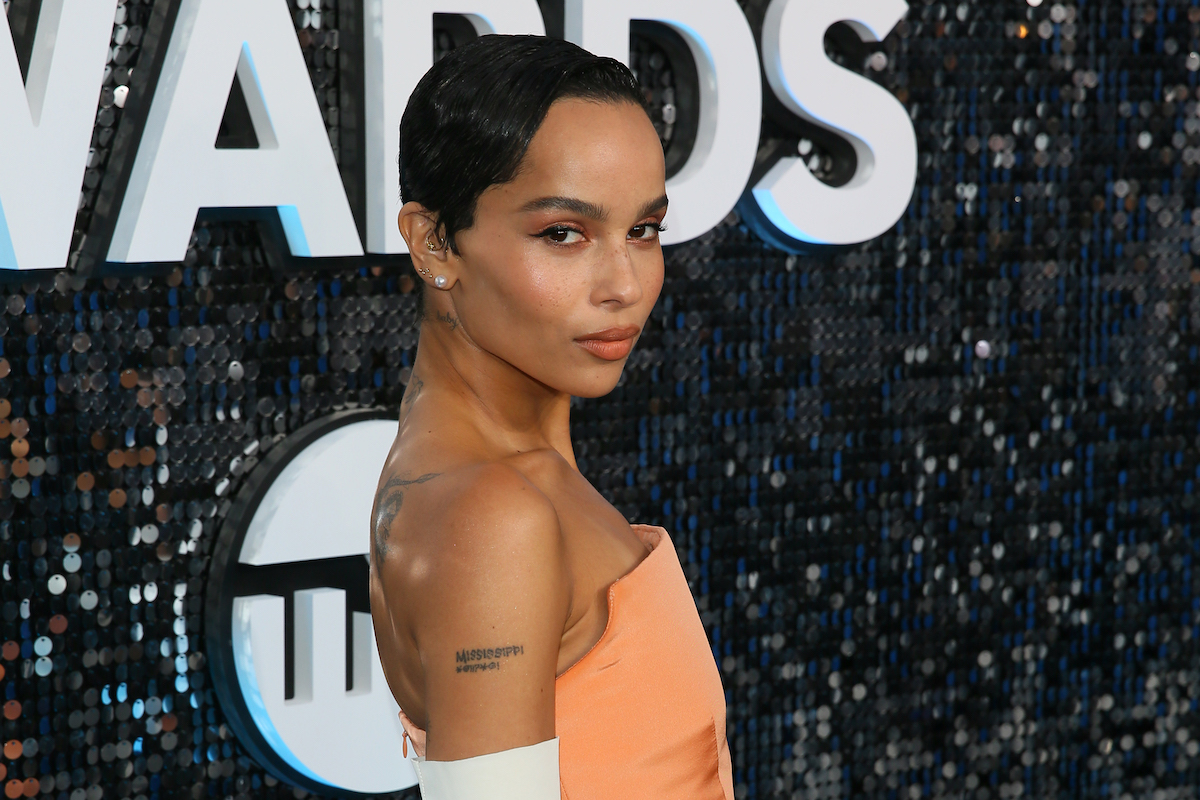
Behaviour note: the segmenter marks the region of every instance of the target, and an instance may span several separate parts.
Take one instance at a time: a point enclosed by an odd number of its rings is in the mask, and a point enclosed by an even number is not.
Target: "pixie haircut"
[[[440,235],[451,250],[457,254],[455,234],[473,226],[477,200],[487,188],[514,180],[530,143],[555,100],[570,98],[633,104],[646,109],[646,99],[630,69],[615,59],[597,56],[572,43],[548,37],[521,35],[486,35],[443,56],[420,80],[409,100],[400,125],[399,171],[402,202],[416,201],[435,214]]]

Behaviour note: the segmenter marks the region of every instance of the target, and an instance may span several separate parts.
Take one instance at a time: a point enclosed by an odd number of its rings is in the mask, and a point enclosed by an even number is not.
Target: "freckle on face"
[[[655,241],[634,241],[630,230],[643,222],[644,207],[666,194],[662,146],[645,112],[634,104],[563,100],[554,104],[531,144],[515,180],[489,189],[479,198],[473,227],[457,235],[463,266],[455,298],[461,324],[477,345],[538,381],[568,394],[597,397],[613,389],[625,361],[603,362],[581,348],[575,338],[614,326],[643,326],[662,288],[662,251]],[[530,202],[547,197],[573,198],[605,210],[603,222],[559,209],[526,211]],[[555,245],[537,234],[556,224],[579,229],[569,247]],[[614,264],[623,265],[624,294],[614,293]]]

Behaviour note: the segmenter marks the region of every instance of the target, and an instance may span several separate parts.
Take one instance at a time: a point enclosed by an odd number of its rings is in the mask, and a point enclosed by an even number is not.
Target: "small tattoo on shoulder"
[[[460,323],[458,318],[448,312],[444,313],[440,312],[436,312],[436,317],[438,321],[443,322],[449,325],[451,331],[456,330]]]
[[[524,654],[523,645],[510,645],[501,647],[462,649],[457,651],[455,657],[457,673],[469,673],[501,669],[501,659]]]
[[[396,477],[391,478],[377,491],[373,536],[375,556],[379,561],[387,557],[389,550],[389,541],[391,525],[402,507],[405,491],[409,486],[425,483],[438,477],[442,473],[427,473],[415,479]]]
[[[423,389],[424,383],[422,379],[414,375],[410,379],[410,381],[404,393],[401,404],[402,407],[406,407],[412,404],[420,395]]]

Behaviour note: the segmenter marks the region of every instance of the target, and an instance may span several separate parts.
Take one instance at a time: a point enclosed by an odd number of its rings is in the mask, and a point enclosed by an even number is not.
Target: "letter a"
[[[283,0],[183,0],[108,256],[110,260],[124,262],[161,262],[182,260],[199,208],[277,207],[292,254],[299,256],[361,256],[362,248],[288,8]],[[236,70],[260,146],[256,149],[217,149],[215,144]]]

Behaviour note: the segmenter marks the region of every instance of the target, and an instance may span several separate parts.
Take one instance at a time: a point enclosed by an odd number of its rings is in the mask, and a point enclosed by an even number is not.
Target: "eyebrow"
[[[639,218],[647,216],[658,210],[667,208],[669,200],[666,194],[644,205],[638,214]]]
[[[576,198],[561,196],[549,196],[533,200],[525,204],[522,208],[522,212],[528,212],[554,210],[566,211],[575,213],[602,223],[608,219],[609,213],[607,209],[602,206]],[[668,197],[664,195],[644,205],[640,210],[638,216],[643,217],[668,206]]]
[[[536,199],[529,202],[522,207],[522,212],[544,211],[555,210],[576,213],[594,220],[602,222],[608,219],[608,211],[604,207],[576,198],[561,196],[550,196]]]

